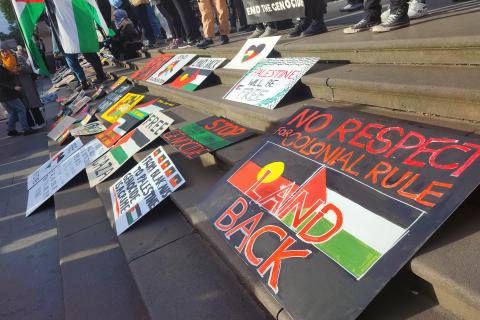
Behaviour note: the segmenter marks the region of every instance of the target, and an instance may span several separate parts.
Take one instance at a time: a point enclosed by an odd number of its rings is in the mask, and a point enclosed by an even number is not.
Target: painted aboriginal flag
[[[179,88],[183,89],[187,91],[195,91],[207,78],[214,71],[210,70],[206,70],[193,68],[187,68],[184,72],[173,81],[170,85],[175,88]]]

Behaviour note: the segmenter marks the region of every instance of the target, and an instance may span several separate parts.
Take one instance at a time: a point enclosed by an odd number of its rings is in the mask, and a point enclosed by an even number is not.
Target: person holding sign
[[[202,22],[204,34],[205,37],[203,41],[197,44],[198,48],[204,49],[213,44],[214,28],[214,17],[213,13],[215,9],[215,11],[219,22],[218,26],[220,34],[220,40],[221,44],[225,44],[229,43],[228,34],[230,30],[229,13],[228,6],[226,0],[198,0],[198,4],[202,17]]]

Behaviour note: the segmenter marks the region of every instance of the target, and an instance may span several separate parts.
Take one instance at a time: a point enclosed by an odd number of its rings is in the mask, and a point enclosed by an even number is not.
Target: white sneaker
[[[261,36],[265,31],[264,29],[258,29],[258,28],[253,31],[253,33],[247,38],[250,39],[257,38]]]
[[[419,0],[411,0],[409,3],[408,15],[410,19],[417,19],[426,16],[428,11],[426,4],[418,1]]]
[[[428,9],[425,3],[420,2],[417,0],[411,0],[409,3],[408,15],[410,19],[417,19],[426,16],[428,12]],[[384,23],[390,14],[390,9],[385,10],[381,15],[381,21]]]
[[[262,38],[273,36],[277,34],[278,33],[278,29],[268,26],[267,26],[264,33],[259,37]]]

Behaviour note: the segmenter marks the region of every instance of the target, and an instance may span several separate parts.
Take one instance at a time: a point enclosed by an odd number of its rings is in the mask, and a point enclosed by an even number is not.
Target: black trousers
[[[199,29],[198,22],[188,0],[166,0],[172,2],[176,9],[180,17],[181,23],[185,32],[186,40],[189,41],[195,40],[201,38],[201,35]]]
[[[26,113],[27,117],[27,121],[30,127],[32,127],[36,125],[42,125],[45,121],[42,113],[39,108],[32,108],[28,109],[27,107]]]
[[[327,4],[325,0],[304,0],[305,10],[305,15],[307,18],[316,19],[322,19],[323,21],[323,16],[326,12],[327,6]]]
[[[181,19],[177,10],[173,3],[169,0],[165,1],[161,1],[161,3],[156,6],[168,22],[173,38],[175,39],[184,37],[186,33],[184,29],[182,24]]]
[[[380,0],[366,0],[364,5],[365,11],[365,18],[371,21],[380,21],[381,19],[381,12],[382,6],[381,8]],[[408,10],[408,0],[390,0],[390,9],[391,11],[395,10],[399,8],[403,8],[404,10]]]
[[[154,44],[156,40],[155,37],[152,27],[149,21],[147,4],[141,4],[133,8],[138,19],[138,23],[141,28],[142,28],[145,38],[152,44]]]
[[[113,25],[111,17],[111,8],[110,4],[108,0],[96,0],[97,4],[104,19],[107,24],[110,28],[113,28]]]
[[[230,24],[231,28],[236,27],[236,21],[238,17],[240,27],[244,27],[247,26],[247,20],[245,11],[243,3],[241,0],[229,0],[229,5],[231,9],[230,18]]]
[[[83,53],[84,58],[92,65],[96,74],[97,78],[103,79],[107,78],[103,70],[103,66],[102,65],[99,57],[97,53]]]

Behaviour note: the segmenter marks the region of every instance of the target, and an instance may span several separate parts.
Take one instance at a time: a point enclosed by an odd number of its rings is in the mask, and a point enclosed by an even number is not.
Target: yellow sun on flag
[[[268,170],[268,174],[262,182],[263,183],[269,183],[274,181],[281,177],[283,173],[285,168],[285,164],[282,162],[273,162],[266,165],[261,169],[257,175],[257,181],[261,179],[265,174]]]

